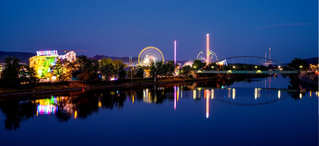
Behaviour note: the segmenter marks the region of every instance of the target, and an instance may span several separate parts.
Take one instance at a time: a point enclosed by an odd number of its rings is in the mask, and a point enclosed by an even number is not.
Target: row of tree
[[[85,56],[78,56],[76,61],[72,62],[68,62],[67,60],[57,60],[56,65],[50,69],[54,71],[49,74],[55,75],[58,81],[67,81],[71,79],[79,80],[84,82],[89,81],[110,80],[111,78],[115,78],[120,80],[125,79],[127,75],[130,77],[139,78],[150,77],[155,78],[168,77],[172,76],[176,73],[185,77],[189,77],[192,70],[196,70],[204,68],[209,69],[219,69],[223,70],[228,69],[232,69],[230,65],[228,66],[219,66],[214,63],[206,67],[205,63],[199,60],[195,60],[191,66],[188,65],[184,66],[177,71],[173,62],[169,61],[165,63],[161,62],[153,62],[148,66],[138,66],[134,67],[126,68],[127,67],[122,61],[118,60],[113,60],[109,58],[105,58],[100,60],[92,59]],[[2,85],[6,85],[8,87],[15,87],[24,84],[34,86],[39,79],[37,78],[34,70],[27,65],[19,65],[19,59],[12,57],[7,57],[5,60],[5,67],[1,75],[1,79]],[[310,66],[306,61],[301,59],[295,58],[292,62],[287,65],[299,70],[306,69]],[[241,66],[241,68],[246,69],[256,69],[256,66],[248,65],[237,65],[239,70]],[[257,69],[265,69],[265,67],[261,66],[257,66]]]

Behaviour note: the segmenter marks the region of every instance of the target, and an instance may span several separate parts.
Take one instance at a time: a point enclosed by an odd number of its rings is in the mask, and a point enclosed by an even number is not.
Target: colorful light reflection
[[[41,115],[48,115],[55,114],[56,110],[57,112],[58,107],[54,105],[38,105],[37,108],[37,113]]]

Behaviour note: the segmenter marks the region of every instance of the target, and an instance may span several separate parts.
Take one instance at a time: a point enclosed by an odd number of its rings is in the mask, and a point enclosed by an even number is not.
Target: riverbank
[[[52,83],[47,85],[37,86],[36,88],[30,89],[1,89],[8,91],[0,93],[0,98],[9,97],[34,96],[52,94],[62,93],[73,92],[78,92],[82,93],[93,90],[110,89],[121,89],[136,88],[140,88],[157,85],[174,84],[179,83],[183,83],[201,81],[212,81],[217,79],[216,77],[204,78],[200,78],[196,79],[192,78],[181,78],[175,77],[177,78],[172,78],[158,79],[155,83],[154,81],[150,79],[134,80],[128,80],[109,82],[92,82],[84,83],[77,81],[72,81],[61,84]]]

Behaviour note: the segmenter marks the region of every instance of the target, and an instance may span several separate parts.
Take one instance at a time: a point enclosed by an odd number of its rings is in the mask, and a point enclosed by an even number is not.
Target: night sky
[[[173,42],[176,38],[178,45],[178,60],[193,60],[198,52],[205,49],[205,33],[211,33],[211,45],[219,58],[246,55],[263,57],[268,48],[272,47],[272,58],[279,61],[288,62],[295,57],[303,58],[316,57],[318,53],[318,0],[195,0],[191,1],[181,0],[177,1],[169,0],[129,0],[125,1],[119,0],[107,1],[89,0],[85,1],[75,0],[40,0],[36,1],[26,0],[17,1],[13,0],[0,0],[0,50],[5,51],[35,52],[44,48],[50,49],[55,48],[61,50],[65,49],[78,51],[88,56],[98,55],[119,56],[137,56],[144,47],[155,46],[162,50],[166,59],[173,59]]]

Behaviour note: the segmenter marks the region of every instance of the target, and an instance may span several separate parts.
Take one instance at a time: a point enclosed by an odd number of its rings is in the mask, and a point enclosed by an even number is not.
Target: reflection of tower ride
[[[210,94],[210,90],[206,89],[208,90],[204,90],[204,98],[206,98],[206,118],[209,118],[209,104]]]
[[[176,104],[177,100],[177,95],[176,90],[176,86],[174,86],[174,110],[176,110],[176,105],[177,103]]]
[[[153,102],[151,98],[151,93],[148,88],[144,89],[143,90],[143,101],[146,103],[152,103]]]
[[[177,104],[177,103],[179,100],[179,86],[174,86],[174,110],[176,110]]]

